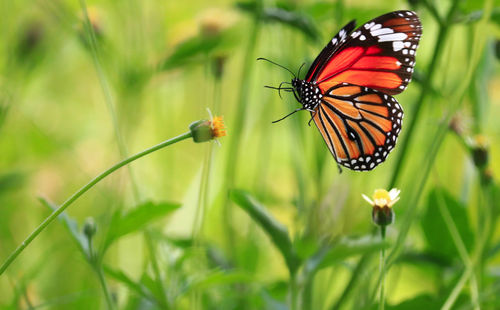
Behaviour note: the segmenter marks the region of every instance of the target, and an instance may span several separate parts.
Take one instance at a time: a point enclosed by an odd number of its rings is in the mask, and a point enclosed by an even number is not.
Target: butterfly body
[[[403,109],[392,95],[400,94],[407,86],[411,79],[415,62],[416,51],[422,32],[422,26],[416,13],[404,10],[387,13],[372,20],[355,29],[355,21],[348,22],[321,52],[310,67],[304,79],[295,78],[291,81],[293,94],[302,105],[301,109],[310,111],[313,120],[337,163],[350,169],[360,171],[371,170],[384,161],[395,145],[401,129],[403,116]]]
[[[294,78],[291,83],[297,93],[298,97],[298,101],[302,104],[304,109],[310,111],[315,111],[320,104],[322,99],[323,95],[321,91],[317,85],[313,82],[309,82],[305,80]]]

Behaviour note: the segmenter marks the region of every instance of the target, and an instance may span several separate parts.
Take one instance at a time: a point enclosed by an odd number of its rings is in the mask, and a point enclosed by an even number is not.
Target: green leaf
[[[268,234],[274,244],[279,250],[286,262],[288,268],[292,274],[296,271],[300,264],[300,260],[295,252],[286,227],[280,223],[255,199],[247,192],[240,190],[231,190],[230,195],[231,199],[250,215],[249,216]]]
[[[105,249],[114,241],[128,234],[139,231],[152,221],[162,218],[176,210],[181,206],[179,203],[165,202],[160,203],[146,202],[127,212],[123,213],[121,211],[117,211],[112,217],[107,234],[105,245]]]
[[[236,29],[229,28],[216,34],[206,35],[200,34],[190,38],[182,42],[176,46],[174,51],[160,65],[159,70],[169,70],[191,64],[198,64],[207,60],[206,56],[208,55],[227,50],[238,42],[240,37],[236,32]]]
[[[134,292],[141,296],[142,296],[151,301],[157,303],[157,301],[152,294],[143,284],[136,282],[130,278],[123,272],[119,270],[116,270],[106,265],[103,265],[103,269],[106,274],[115,280],[125,285],[129,290]]]
[[[457,23],[474,23],[479,21],[484,15],[484,11],[481,9],[474,10],[475,8],[471,7],[467,9],[467,12],[462,12],[462,14],[455,17],[454,22]],[[496,7],[491,10],[490,20],[500,26],[500,7]],[[480,7],[482,7],[482,3],[478,1],[466,1],[462,3],[480,4]]]
[[[201,289],[201,290],[216,286],[223,285],[238,283],[248,283],[253,281],[253,277],[252,277],[247,273],[235,271],[234,272],[222,271],[215,271],[201,277],[198,277],[189,284],[188,290],[197,289]]]
[[[342,239],[337,243],[332,246],[317,263],[319,268],[324,268],[330,266],[348,258],[352,256],[359,255],[376,251],[379,251],[384,248],[388,248],[390,244],[388,240],[383,241],[379,238],[367,237],[356,239],[350,239],[348,238]]]
[[[308,38],[314,41],[319,41],[320,38],[318,29],[314,24],[311,18],[303,13],[279,7],[270,7],[260,8],[256,2],[241,2],[236,4],[237,8],[245,12],[257,15],[263,22],[275,22],[283,24],[289,27],[294,28],[302,32]]]
[[[298,256],[302,259],[306,259],[315,253],[319,248],[319,243],[317,239],[309,235],[301,235],[303,236],[296,237],[293,244],[296,252]]]
[[[65,226],[70,233],[70,234],[76,242],[79,248],[84,254],[88,258],[90,257],[90,253],[87,239],[80,230],[76,221],[68,216],[68,214],[64,211],[57,217]],[[45,206],[49,208],[52,212],[59,208],[57,205],[45,199],[46,198],[38,197],[39,201]]]
[[[386,308],[388,309],[401,310],[426,309],[439,309],[442,305],[442,300],[437,299],[429,295],[419,295],[419,296],[406,300],[402,302],[397,305],[392,306],[388,305]]]
[[[430,252],[442,257],[449,261],[458,257],[458,252],[455,244],[445,222],[440,210],[439,204],[444,204],[444,206],[451,216],[462,240],[467,249],[471,249],[474,238],[469,222],[466,207],[462,204],[450,194],[443,189],[436,188],[430,192],[427,200],[428,204],[427,209],[422,219],[422,226],[424,233]]]
[[[161,70],[169,70],[194,62],[200,62],[205,54],[210,52],[214,50],[220,42],[221,40],[220,36],[211,37],[197,36],[187,40],[183,42],[178,45],[173,53],[164,61],[160,67]]]

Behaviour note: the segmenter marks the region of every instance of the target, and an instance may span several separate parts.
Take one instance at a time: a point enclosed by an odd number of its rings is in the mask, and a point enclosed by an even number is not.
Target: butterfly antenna
[[[298,76],[300,79],[300,72],[303,67],[305,64],[304,62],[300,67],[298,71],[297,77]]]
[[[304,108],[299,108],[288,114],[282,118],[272,122],[272,123],[276,123],[285,119],[295,113],[299,111],[304,110]]]
[[[284,66],[270,60],[265,58],[260,57],[256,59],[259,60],[264,60],[269,62],[286,70],[291,73],[294,77],[295,78],[297,78],[297,76],[289,69],[285,67]]]
[[[280,83],[279,87],[275,87],[266,85],[264,87],[266,88],[278,90],[280,98],[282,99],[281,92],[281,90],[290,91],[294,88],[288,87],[284,87],[283,89],[282,85],[285,84],[289,83],[287,82],[283,82],[281,83]]]

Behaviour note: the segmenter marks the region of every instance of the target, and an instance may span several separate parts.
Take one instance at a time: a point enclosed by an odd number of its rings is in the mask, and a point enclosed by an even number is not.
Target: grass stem
[[[107,305],[108,310],[112,310],[115,309],[114,302],[109,290],[108,286],[103,273],[102,266],[96,262],[93,263],[95,263],[93,267],[98,276],[105,298]]]
[[[125,158],[128,157],[128,152],[122,135],[120,131],[117,114],[116,113],[110,88],[98,56],[97,42],[95,32],[88,15],[88,12],[85,0],[80,0],[80,5],[82,9],[84,18],[84,26],[89,38],[89,43],[91,50],[92,57],[94,65],[104,97],[106,105],[110,114],[115,136],[120,154],[121,158]],[[130,167],[128,167],[134,195],[137,201],[139,200],[140,194],[138,186],[133,175],[133,173]]]

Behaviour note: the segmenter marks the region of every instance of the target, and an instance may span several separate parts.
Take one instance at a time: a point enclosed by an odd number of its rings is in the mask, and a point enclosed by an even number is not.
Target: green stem
[[[97,42],[94,30],[89,18],[87,8],[84,0],[80,0],[80,4],[84,15],[84,23],[85,29],[89,37],[89,42],[91,50],[93,62],[94,64],[108,110],[111,117],[112,123],[120,154],[122,159],[128,157],[128,153],[122,134],[120,133],[118,120],[114,106],[110,88],[98,57]],[[132,186],[136,200],[139,200],[140,195],[138,186],[133,175],[130,165],[128,168],[131,179]]]
[[[293,310],[297,310],[298,308],[298,299],[297,301],[298,293],[297,280],[297,276],[296,272],[294,272],[290,274],[290,309]]]
[[[379,283],[380,289],[379,310],[384,310],[385,306],[385,247],[382,247],[381,251],[380,260],[380,285]],[[386,226],[381,226],[380,229],[382,241],[383,242],[385,241],[386,231]]]
[[[81,196],[91,188],[107,176],[122,167],[144,156],[170,145],[188,138],[192,137],[191,131],[185,133],[156,145],[129,157],[119,162],[97,176],[77,191],[69,198],[57,209],[42,222],[16,249],[7,259],[0,268],[0,276],[8,267],[27,246],[59,215],[68,207]]]
[[[446,206],[446,202],[442,194],[438,192],[438,200],[439,198],[438,206],[439,210],[444,221],[460,256],[465,266],[470,266],[472,263],[471,259],[467,253],[467,249],[461,237],[457,227],[449,210]],[[470,289],[471,291],[472,304],[476,305],[478,301],[479,295],[478,282],[476,276],[472,273]]]
[[[352,290],[358,282],[359,277],[363,276],[364,270],[370,260],[370,255],[365,253],[361,257],[356,266],[352,272],[351,277],[348,283],[344,289],[341,295],[334,305],[331,308],[331,310],[336,310],[340,309],[342,305],[346,300]]]
[[[102,268],[100,264],[94,264],[94,269],[98,276],[102,289],[104,293],[107,305],[109,310],[111,310],[115,309],[113,300],[109,291],[106,280],[105,280]]]
[[[147,230],[145,232],[145,238],[147,247],[150,254],[151,264],[156,280],[155,282],[157,289],[160,293],[159,303],[163,309],[169,309],[168,301],[166,295],[166,291],[158,262],[158,260],[152,238],[151,231]]]
[[[227,191],[231,187],[233,187],[240,156],[238,157],[242,134],[247,114],[246,112],[250,90],[250,83],[255,60],[254,53],[260,29],[261,19],[262,0],[257,0],[256,4],[258,8],[255,15],[248,43],[244,57],[244,59],[238,103],[235,114],[233,123],[231,127],[232,131],[227,158],[226,175],[223,190]],[[225,196],[223,204],[223,221],[227,239],[227,246],[232,259],[234,258],[235,248],[234,232],[232,230],[232,212],[228,195],[224,193]]]

